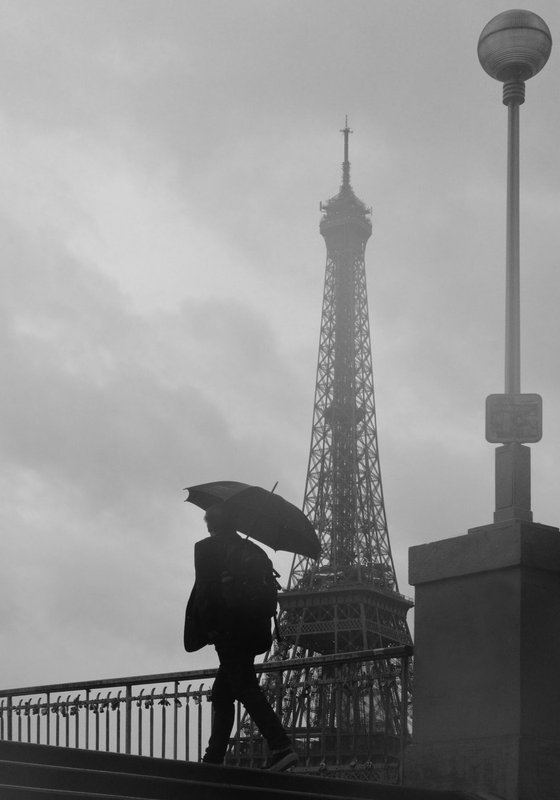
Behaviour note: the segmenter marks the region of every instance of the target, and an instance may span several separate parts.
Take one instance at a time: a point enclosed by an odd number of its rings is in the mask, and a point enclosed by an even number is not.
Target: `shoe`
[[[219,760],[210,756],[210,757],[206,755],[202,758],[202,763],[206,764],[217,765],[223,765],[224,761],[224,759],[223,758]]]
[[[269,771],[278,772],[285,771],[295,766],[298,761],[298,757],[295,751],[291,748],[286,749],[272,754],[263,767],[263,769]]]

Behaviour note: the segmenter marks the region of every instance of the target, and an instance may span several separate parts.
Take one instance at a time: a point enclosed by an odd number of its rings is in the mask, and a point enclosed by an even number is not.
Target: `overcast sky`
[[[494,508],[494,446],[484,442],[485,395],[503,391],[506,134],[507,111],[501,102],[501,86],[481,70],[475,47],[484,24],[511,3],[484,0],[0,0],[0,313],[2,541],[1,688],[189,669],[216,663],[210,648],[188,657],[181,648],[184,607],[192,582],[192,544],[205,533],[200,510],[183,503],[185,485],[228,478],[272,487],[300,506],[309,449],[325,261],[318,203],[339,191],[345,114],[349,116],[351,180],[358,197],[373,207],[373,232],[366,253],[380,455],[390,537],[402,593],[412,595],[407,578],[408,547],[465,533],[492,520]],[[527,84],[527,102],[521,109],[522,177],[522,390],[543,394],[544,439],[532,448],[534,521],[560,524],[560,314],[559,51],[554,49],[546,69]],[[537,0],[532,5],[560,41],[560,9],[556,0]],[[290,557],[275,558],[287,581]]]

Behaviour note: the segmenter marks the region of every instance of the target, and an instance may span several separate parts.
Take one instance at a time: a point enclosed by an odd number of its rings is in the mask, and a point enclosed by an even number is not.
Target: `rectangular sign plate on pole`
[[[542,437],[542,397],[537,394],[494,394],[488,396],[486,400],[486,441],[493,443],[532,443],[540,441]]]

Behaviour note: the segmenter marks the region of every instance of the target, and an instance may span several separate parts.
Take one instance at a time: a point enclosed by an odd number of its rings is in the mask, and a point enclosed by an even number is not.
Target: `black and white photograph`
[[[0,446],[1,524],[0,797],[26,798],[32,787],[50,797],[215,797],[320,795],[402,800],[557,800],[559,796],[560,546],[560,5],[544,0],[522,10],[506,0],[0,0]],[[77,751],[104,753],[98,769],[130,772],[119,757],[175,762],[161,774],[166,790],[121,783],[24,781],[4,765],[18,760],[17,745],[39,747],[37,758],[78,770]]]

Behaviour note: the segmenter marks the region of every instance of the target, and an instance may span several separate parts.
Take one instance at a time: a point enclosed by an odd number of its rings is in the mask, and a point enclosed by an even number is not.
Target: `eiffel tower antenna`
[[[345,128],[340,131],[344,136],[344,151],[343,174],[343,187],[350,187],[350,173],[349,150],[349,134],[354,132],[348,128],[348,116],[345,117]]]

